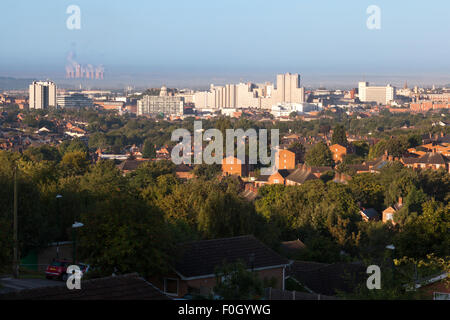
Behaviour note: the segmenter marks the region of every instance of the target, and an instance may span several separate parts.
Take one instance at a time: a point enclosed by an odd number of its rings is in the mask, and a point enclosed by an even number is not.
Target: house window
[[[177,296],[178,296],[178,279],[170,278],[164,278],[164,293],[168,295]]]
[[[274,183],[279,183],[279,180],[278,179],[274,179]]]
[[[450,293],[444,293],[434,292],[434,300],[450,300]]]
[[[392,213],[388,213],[387,215],[386,213],[386,220],[389,220],[387,221],[392,220],[393,220],[393,214]]]

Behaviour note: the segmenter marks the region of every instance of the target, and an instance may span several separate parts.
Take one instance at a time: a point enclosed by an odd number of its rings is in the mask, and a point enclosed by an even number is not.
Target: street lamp
[[[62,222],[60,212],[60,199],[64,198],[63,197],[63,196],[59,194],[54,198],[56,198],[57,208],[57,220],[58,228],[59,232],[57,240],[56,257],[58,260],[59,258],[59,239],[61,236],[62,226]]]
[[[392,243],[391,245],[387,245],[386,248],[387,249],[391,251],[391,252],[390,256],[391,254],[392,266],[392,282],[394,282],[395,277],[395,273],[394,256],[394,252],[396,248],[395,247]]]
[[[390,245],[386,246],[386,250],[387,249],[394,251],[395,250],[395,246],[393,245]]]
[[[80,228],[84,226],[85,225],[79,222],[75,222],[72,226],[73,245],[73,265],[77,264],[76,263],[76,229]]]

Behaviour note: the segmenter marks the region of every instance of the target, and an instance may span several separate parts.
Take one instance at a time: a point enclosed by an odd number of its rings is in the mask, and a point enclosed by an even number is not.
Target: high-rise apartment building
[[[164,114],[165,116],[174,115],[184,115],[184,98],[177,96],[169,96],[166,87],[162,87],[159,96],[155,96],[145,95],[142,99],[137,101],[137,115],[153,115]]]
[[[42,82],[44,81],[34,81],[29,87],[29,109],[44,109],[50,107],[57,107],[56,90],[56,86],[54,82],[48,81]]]
[[[250,83],[228,84],[224,86],[211,86],[209,91],[197,92],[193,95],[193,100],[197,109],[212,109],[235,108],[262,108],[269,109],[274,105],[282,103],[304,103],[304,89],[300,85],[300,75],[287,73],[283,74],[277,76],[277,85],[276,90],[272,83],[256,84]]]
[[[287,73],[285,74],[281,74],[277,75],[277,87],[274,91],[273,97],[276,101],[276,103],[304,103],[304,90],[300,84],[300,74],[293,74]]]
[[[30,86],[30,91],[29,89],[30,96],[29,101],[30,109],[44,109],[50,107],[56,107],[56,84],[50,81],[34,81]]]
[[[359,82],[359,100],[362,102],[374,102],[385,105],[394,100],[396,96],[396,92],[395,87],[391,86],[390,84],[386,86],[369,86],[369,82]]]

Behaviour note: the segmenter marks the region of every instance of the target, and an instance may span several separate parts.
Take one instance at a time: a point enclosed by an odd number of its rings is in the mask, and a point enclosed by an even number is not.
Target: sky
[[[105,83],[115,83],[119,85],[156,85],[162,83],[170,85],[199,86],[230,81],[274,81],[276,73],[292,72],[301,74],[305,85],[351,84],[355,81],[364,80],[382,84],[387,81],[402,83],[407,80],[412,84],[450,84],[450,23],[449,19],[450,1],[446,0],[368,0],[222,0],[160,0],[94,0],[1,0],[0,5],[0,76],[64,78],[68,53],[76,52],[76,61],[82,64],[103,65],[105,69]],[[66,11],[70,5],[78,5],[81,11],[81,30],[69,30],[65,23],[70,16]],[[370,5],[377,5],[381,11],[381,29],[372,31],[365,25],[370,15],[366,11]]]

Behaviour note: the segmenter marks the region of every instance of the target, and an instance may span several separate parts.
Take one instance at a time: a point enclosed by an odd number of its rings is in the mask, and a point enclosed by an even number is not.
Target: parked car
[[[47,279],[56,279],[66,281],[68,277],[67,272],[67,267],[71,265],[71,262],[67,260],[54,260],[47,268],[45,273]]]

